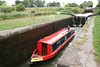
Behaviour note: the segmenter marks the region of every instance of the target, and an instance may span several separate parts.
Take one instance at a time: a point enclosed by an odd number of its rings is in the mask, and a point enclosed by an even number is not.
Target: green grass
[[[0,12],[0,21],[10,19],[21,18],[26,17],[30,17],[30,15],[31,11],[35,11],[35,16],[39,16],[48,15],[56,15],[58,11],[59,12],[64,12],[70,14],[75,13],[75,14],[83,12],[81,11],[83,10],[77,7],[72,8],[68,7],[63,7],[65,8],[59,7],[43,7],[41,8],[26,8],[26,10],[24,11],[19,12],[15,11],[13,11],[10,13],[4,13]]]
[[[95,25],[93,29],[93,43],[95,51],[94,53],[95,57],[95,60],[100,63],[100,16],[96,16],[98,17],[95,17],[94,24]]]
[[[0,21],[0,31],[4,30],[15,29],[13,28],[24,27],[25,26],[34,24],[46,21],[54,20],[53,19],[55,16],[55,19],[67,17],[70,17],[66,15],[54,15],[50,17],[50,18],[49,20],[49,15],[47,16],[39,16],[34,18],[36,19],[31,19],[31,17],[20,18],[18,19],[13,19]]]
[[[83,35],[85,36],[83,37],[78,36],[78,38],[83,39],[80,41],[75,41],[75,43],[77,43],[80,47],[80,45],[84,45],[82,44],[89,38],[85,38],[87,37],[87,35]]]
[[[83,32],[88,32],[87,28],[89,28],[89,24],[85,24],[84,28],[83,29],[82,28]]]
[[[75,43],[77,43],[80,47],[80,45],[84,45],[82,44],[89,38],[84,38],[83,40],[79,41],[75,41]]]
[[[83,39],[87,37],[87,35],[83,35],[85,36],[83,37],[77,36],[81,39]]]

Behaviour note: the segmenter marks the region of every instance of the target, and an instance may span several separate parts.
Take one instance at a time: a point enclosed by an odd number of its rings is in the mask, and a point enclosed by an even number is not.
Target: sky
[[[98,1],[96,0],[45,0],[46,2],[47,3],[55,1],[56,2],[60,2],[60,3],[62,7],[66,4],[70,3],[74,3],[74,2],[78,4],[79,5],[85,1],[92,1],[93,3],[93,7],[95,7],[98,3]],[[10,5],[15,4],[15,0],[3,0],[6,1],[8,5]],[[22,1],[24,0],[19,0]]]

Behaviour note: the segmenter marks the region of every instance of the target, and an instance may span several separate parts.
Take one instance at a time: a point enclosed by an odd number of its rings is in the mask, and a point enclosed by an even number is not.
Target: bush
[[[22,11],[22,12],[16,12],[16,11],[13,11],[12,13],[1,13],[1,15],[0,15],[0,20],[6,20],[7,19],[21,18],[21,17],[26,17],[27,16],[27,17],[30,17],[30,14],[33,9],[35,11],[35,16],[41,16],[41,15],[51,15],[51,14],[54,14],[55,16],[56,12],[64,12],[64,13],[72,14],[72,13],[80,13],[82,9],[79,8],[70,8],[70,7],[68,8],[49,7],[49,8],[27,8],[26,11]],[[12,6],[12,10],[15,10],[15,6]],[[16,8],[18,8],[19,5],[18,4]],[[20,4],[23,5],[23,4]],[[22,6],[21,6],[22,7]],[[17,10],[17,9],[16,10]]]
[[[1,14],[0,15],[0,19],[1,17],[4,21],[5,20],[10,18],[7,14],[3,13]]]
[[[10,19],[17,18],[21,18],[27,16],[27,14],[25,13],[11,13],[13,14],[9,13],[10,14],[4,13],[0,13],[0,21]]]
[[[100,14],[100,7],[96,8],[95,9],[95,14]]]
[[[11,6],[13,12],[14,10],[15,12],[16,8],[15,6]]]
[[[24,11],[25,10],[25,6],[21,3],[16,6],[16,11]]]
[[[11,15],[16,18],[19,18],[27,16],[27,14],[23,13],[18,13]]]
[[[64,8],[60,7],[60,8],[55,9],[58,11],[64,10]]]
[[[75,13],[73,14],[77,14],[81,12],[80,11],[78,8],[74,8],[71,10]]]
[[[9,13],[13,12],[12,11],[12,8],[9,6],[0,6],[0,12]]]

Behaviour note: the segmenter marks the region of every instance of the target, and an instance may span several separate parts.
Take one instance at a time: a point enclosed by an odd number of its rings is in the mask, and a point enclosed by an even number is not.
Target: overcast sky
[[[55,1],[56,2],[60,2],[61,6],[63,6],[63,4],[71,3],[76,2],[74,3],[80,4],[84,2],[85,1],[92,1],[93,3],[93,7],[95,7],[98,3],[98,1],[96,0],[45,0],[46,2],[47,3]],[[8,5],[10,5],[15,4],[15,0],[3,0],[6,1]],[[22,1],[24,0],[19,0]]]

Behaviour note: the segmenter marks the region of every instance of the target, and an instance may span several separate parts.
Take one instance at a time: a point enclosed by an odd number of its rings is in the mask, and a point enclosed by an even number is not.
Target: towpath
[[[92,42],[93,40],[92,30],[94,26],[94,22],[93,24],[94,20],[94,18],[92,17],[91,19],[90,17],[80,32],[74,39],[73,41],[65,51],[63,55],[61,57],[58,62],[57,67],[97,67],[97,65],[95,61],[94,62],[94,57],[93,53],[94,51]]]

